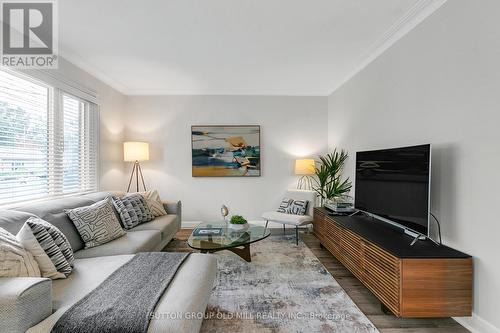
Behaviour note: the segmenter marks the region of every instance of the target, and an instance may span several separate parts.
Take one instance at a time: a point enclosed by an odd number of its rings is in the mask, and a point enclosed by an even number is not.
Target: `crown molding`
[[[404,36],[412,30],[443,5],[448,0],[418,0],[406,13],[387,30],[375,41],[359,59],[359,64],[342,80],[338,82],[330,93],[332,94],[356,75],[382,54]]]
[[[259,90],[251,89],[149,89],[131,89],[123,91],[122,93],[128,96],[147,96],[170,95],[199,95],[222,96],[226,95],[231,96],[297,96],[326,97],[330,95],[330,90],[323,90],[319,89],[315,90],[293,89],[257,89]]]
[[[63,51],[60,47],[59,52],[59,56],[66,60],[75,66],[114,89],[125,96],[127,88],[113,79],[102,73],[103,72],[94,67],[90,65],[80,57],[74,54],[67,51]]]

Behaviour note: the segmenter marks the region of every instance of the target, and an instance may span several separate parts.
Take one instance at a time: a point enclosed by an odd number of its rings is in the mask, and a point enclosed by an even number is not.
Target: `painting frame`
[[[243,178],[262,177],[261,126],[253,124],[236,125],[232,124],[213,124],[208,125],[191,125],[191,137],[192,177],[199,178],[223,178],[230,177]],[[228,166],[223,166],[203,165],[203,157],[201,157],[202,162],[199,161],[200,150],[224,150],[223,155],[229,155],[227,149],[230,148],[234,153],[235,147],[228,147],[210,148],[208,147],[200,149],[200,140],[195,140],[195,137],[201,138],[200,131],[207,135],[214,132],[223,137],[219,138],[211,137],[211,140],[225,140],[227,144],[231,138],[224,138],[223,128],[229,131],[225,134],[240,135],[231,139],[244,140],[236,144],[242,145],[235,150],[245,150],[243,147],[250,149],[255,156],[238,157],[248,164],[242,164],[238,169],[236,165]],[[245,144],[245,136],[250,136],[251,134],[252,138],[248,137],[251,141],[257,141],[252,145],[242,146]],[[235,160],[229,164],[236,164]],[[245,131],[251,132],[245,135]],[[215,158],[211,155],[210,158]],[[230,157],[225,156],[226,159]]]

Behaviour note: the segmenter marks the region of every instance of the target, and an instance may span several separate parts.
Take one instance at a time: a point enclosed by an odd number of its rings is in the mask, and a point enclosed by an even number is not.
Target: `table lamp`
[[[134,162],[132,171],[128,185],[127,192],[129,192],[134,174],[135,172],[136,190],[139,193],[139,174],[141,179],[144,190],[146,192],[146,187],[145,185],[141,167],[140,165],[140,161],[145,161],[149,160],[149,143],[145,142],[123,142],[124,156],[124,162]]]
[[[312,188],[312,178],[311,176],[315,174],[315,163],[314,159],[297,159],[295,162],[295,175],[301,175],[298,181],[297,186],[298,189],[302,189],[311,190]]]

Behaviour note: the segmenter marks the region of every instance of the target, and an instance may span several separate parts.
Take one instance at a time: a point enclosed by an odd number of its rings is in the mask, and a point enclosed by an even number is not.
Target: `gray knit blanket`
[[[113,273],[95,289],[66,311],[53,327],[52,332],[57,333],[69,332],[76,333],[87,333],[94,332],[107,333],[130,332],[143,333],[147,332],[151,316],[160,298],[172,280],[180,266],[190,253],[177,253],[153,252],[136,254],[132,259]]]

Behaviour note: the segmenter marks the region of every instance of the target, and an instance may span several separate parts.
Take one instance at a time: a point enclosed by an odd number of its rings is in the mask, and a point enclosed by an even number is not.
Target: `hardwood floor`
[[[378,299],[338,261],[327,250],[320,247],[319,240],[311,233],[301,231],[300,236],[301,240],[306,244],[353,300],[362,311],[382,333],[457,333],[470,332],[450,318],[434,318],[428,319],[398,318],[392,315],[387,315],[382,312]],[[186,241],[191,233],[192,229],[182,229],[177,233],[176,238],[169,243],[164,251],[174,251],[179,252],[192,251],[187,245]],[[281,229],[271,229],[273,233],[282,233]]]

